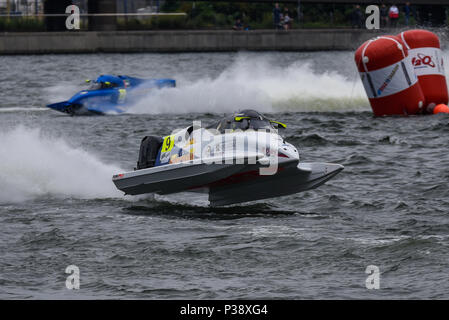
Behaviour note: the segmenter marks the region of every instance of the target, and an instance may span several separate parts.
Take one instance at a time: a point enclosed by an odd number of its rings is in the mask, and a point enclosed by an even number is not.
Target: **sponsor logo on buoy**
[[[408,56],[404,60],[387,67],[369,72],[360,72],[361,80],[364,85],[369,98],[384,97],[395,94],[407,89],[418,81],[418,80]]]
[[[383,84],[378,90],[378,95],[381,95],[384,90],[388,85],[389,84],[399,68],[399,65],[396,65],[393,70],[389,75]]]
[[[409,55],[415,71],[418,76],[431,74],[436,75],[445,75],[443,60],[442,54],[440,49],[436,48],[421,48],[417,49],[409,49]]]
[[[436,64],[432,61],[432,57],[418,52],[417,57],[413,57],[412,62],[416,69],[417,68],[424,68],[427,66],[432,67],[430,68],[435,68]]]

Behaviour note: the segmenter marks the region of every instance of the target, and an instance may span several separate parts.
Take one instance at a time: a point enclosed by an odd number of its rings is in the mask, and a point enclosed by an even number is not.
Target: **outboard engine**
[[[137,170],[154,167],[159,149],[161,148],[163,141],[162,137],[154,136],[145,136],[141,142],[138,161],[137,164]]]

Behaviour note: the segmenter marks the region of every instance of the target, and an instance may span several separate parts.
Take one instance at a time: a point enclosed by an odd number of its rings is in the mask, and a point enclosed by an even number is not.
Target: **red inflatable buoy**
[[[382,36],[370,40],[366,42],[356,51],[355,60],[373,111],[376,116],[389,115],[399,115],[416,114],[420,113],[425,101],[424,96],[419,84],[408,55],[407,49],[399,38],[395,36]]]
[[[438,36],[430,31],[424,30],[411,30],[400,33],[399,37],[407,48],[418,79],[426,100],[426,104],[448,104],[448,90],[444,68],[443,57]]]
[[[448,106],[444,104],[440,104],[436,106],[435,106],[433,110],[433,114],[444,113],[449,113],[449,106]]]

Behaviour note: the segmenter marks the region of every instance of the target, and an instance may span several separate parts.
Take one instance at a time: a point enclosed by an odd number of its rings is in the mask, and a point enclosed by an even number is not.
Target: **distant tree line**
[[[273,27],[273,11],[274,3],[223,2],[193,1],[165,1],[161,8],[162,12],[183,12],[187,13],[185,27],[192,28],[224,28],[232,26],[237,18],[241,19],[243,23],[253,29]],[[316,27],[351,27],[351,19],[354,9],[354,5],[334,4],[301,4],[299,13],[296,4],[279,2],[282,11],[287,6],[290,15],[293,19],[294,23],[294,27],[303,27],[307,28]],[[412,22],[416,24],[438,26],[447,23],[446,10],[449,6],[432,6],[420,5],[414,6],[414,12],[418,12]],[[401,11],[400,23],[404,21],[404,16],[402,6],[399,7]],[[366,6],[362,6],[362,12],[364,12]]]
[[[181,12],[187,14],[183,16],[172,16],[116,18],[118,30],[133,30],[184,29],[232,29],[238,18],[245,29],[274,29],[273,16],[274,2],[224,2],[218,1],[171,1],[160,1],[160,12]],[[288,8],[289,16],[293,19],[292,28],[345,28],[353,26],[354,5],[330,4],[301,4],[299,11],[296,3],[284,3],[280,1],[280,10]],[[48,18],[44,20],[25,18],[0,18],[0,31],[38,31],[63,29],[65,17],[59,18]],[[446,24],[446,12],[449,7],[449,6],[414,6],[414,13],[409,25],[438,26]],[[61,0],[46,0],[46,13],[54,13],[50,9],[57,4],[58,13],[71,1]],[[404,14],[403,7],[399,6],[401,13],[398,25],[404,25]],[[365,6],[361,6],[362,19],[365,18]],[[82,27],[87,28],[87,20],[83,20]],[[97,2],[88,2],[93,5]]]

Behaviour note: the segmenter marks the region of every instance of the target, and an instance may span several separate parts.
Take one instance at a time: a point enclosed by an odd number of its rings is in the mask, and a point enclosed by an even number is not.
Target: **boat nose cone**
[[[331,171],[342,171],[344,168],[344,166],[339,164],[329,164],[329,169],[330,167]]]
[[[339,164],[326,164],[326,169],[325,167],[326,174],[331,174],[335,175],[339,173],[340,171],[344,170],[344,166]]]

